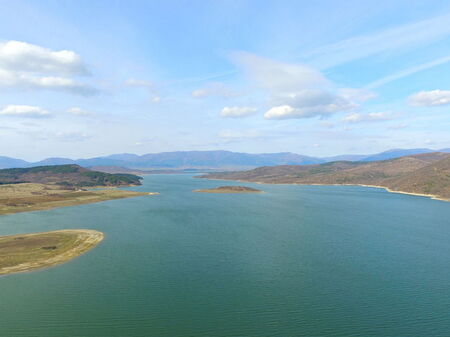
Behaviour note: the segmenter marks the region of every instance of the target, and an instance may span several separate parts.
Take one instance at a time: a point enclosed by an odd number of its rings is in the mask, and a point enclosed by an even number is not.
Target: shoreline
[[[388,187],[383,186],[379,185],[359,184],[330,184],[308,183],[271,183],[255,181],[250,181],[235,179],[232,180],[230,179],[206,178],[201,178],[204,179],[222,181],[234,181],[246,183],[252,183],[264,185],[271,185],[269,184],[278,185],[290,185],[313,186],[356,186],[374,188],[383,189],[390,193],[410,195],[414,196],[425,197],[434,200],[446,202],[450,202],[450,198],[445,198],[437,195],[409,192],[403,191],[393,190]]]
[[[26,246],[30,239],[36,238],[39,245],[45,244],[45,239],[53,239],[58,238],[61,240],[73,240],[68,248],[63,247],[61,252],[51,255],[56,246],[46,247],[41,247],[40,253],[50,255],[47,257],[39,256],[32,260],[29,256],[23,257],[27,260],[14,265],[0,267],[0,276],[9,275],[15,273],[20,273],[43,269],[63,264],[72,260],[95,248],[104,238],[104,233],[95,230],[81,229],[72,229],[68,230],[60,230],[45,232],[0,236],[0,249],[2,244],[18,243],[23,245],[30,250],[35,249],[33,245]]]
[[[436,195],[411,192],[400,191],[398,190],[393,190],[388,187],[383,186],[379,185],[357,184],[296,184],[299,185],[324,186],[357,186],[373,188],[382,189],[390,193],[401,194],[416,196],[424,197],[429,198],[433,200],[437,200],[441,201],[450,202],[450,199],[447,199]]]

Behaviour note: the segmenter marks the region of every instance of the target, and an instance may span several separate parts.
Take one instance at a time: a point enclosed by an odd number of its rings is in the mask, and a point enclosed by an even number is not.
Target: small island
[[[6,236],[0,237],[0,275],[36,270],[64,263],[75,258],[97,246],[104,238],[103,233],[93,230],[76,229],[74,230],[62,230],[47,232]]]
[[[243,186],[220,186],[220,187],[208,189],[204,189],[194,190],[194,192],[209,193],[262,193],[262,191],[254,188]]]

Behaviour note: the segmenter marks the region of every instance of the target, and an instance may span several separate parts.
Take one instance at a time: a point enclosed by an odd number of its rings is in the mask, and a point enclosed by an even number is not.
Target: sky
[[[438,149],[450,147],[450,2],[429,0],[365,1],[306,1],[182,0],[148,1],[78,0],[38,1],[0,0],[0,155],[30,160],[52,157],[86,158],[117,153],[150,153],[193,150],[226,150],[251,153],[290,152],[314,156],[375,153],[394,148],[427,148]]]

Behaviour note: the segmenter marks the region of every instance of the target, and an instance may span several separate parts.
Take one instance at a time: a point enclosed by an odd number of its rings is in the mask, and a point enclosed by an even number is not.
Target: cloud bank
[[[0,110],[0,116],[22,117],[35,118],[45,118],[51,116],[50,112],[42,108],[37,106],[21,105],[9,105]]]
[[[450,104],[450,90],[433,90],[431,91],[422,91],[418,93],[411,95],[408,99],[409,104],[413,106],[419,106],[432,107]]]
[[[0,42],[0,87],[27,89],[41,89],[65,91],[70,93],[87,96],[96,94],[98,90],[91,86],[73,79],[71,76],[86,76],[90,74],[80,57],[75,52],[67,50],[55,51],[25,42],[15,41]]]
[[[242,68],[249,78],[260,88],[266,91],[269,95],[268,104],[272,107],[263,115],[267,119],[295,119],[317,117],[326,117],[338,112],[352,110],[358,106],[357,101],[363,101],[374,97],[371,92],[355,89],[337,89],[318,71],[310,67],[300,64],[283,63],[244,52],[234,53],[232,58],[237,65]]]

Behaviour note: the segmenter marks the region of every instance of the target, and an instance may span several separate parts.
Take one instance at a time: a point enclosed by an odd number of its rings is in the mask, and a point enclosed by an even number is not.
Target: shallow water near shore
[[[395,336],[450,336],[450,203],[421,197],[390,193],[376,188],[341,186],[257,185],[248,183],[226,182],[260,189],[267,193],[253,194],[194,194],[192,190],[219,187],[223,182],[197,179],[190,175],[149,175],[142,186],[129,189],[139,191],[158,192],[162,194],[43,211],[0,216],[0,235],[78,228],[96,229],[105,233],[105,239],[97,248],[64,265],[35,272],[0,277],[0,336],[93,337],[153,336],[157,337],[320,336]]]

